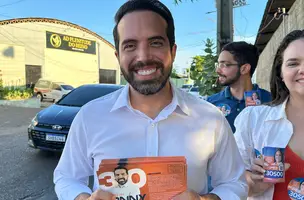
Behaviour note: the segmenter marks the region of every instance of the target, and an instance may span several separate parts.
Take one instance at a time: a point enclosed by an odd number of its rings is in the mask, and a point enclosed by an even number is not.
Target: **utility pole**
[[[241,7],[244,6],[248,5],[245,0],[214,0],[216,1],[217,15],[217,50],[218,54],[219,54],[223,46],[228,43],[233,41],[233,8]]]
[[[232,0],[216,0],[217,14],[217,53],[219,54],[223,46],[228,43],[233,41],[233,4]]]

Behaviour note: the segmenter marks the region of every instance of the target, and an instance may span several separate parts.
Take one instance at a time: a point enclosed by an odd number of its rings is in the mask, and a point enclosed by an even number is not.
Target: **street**
[[[0,199],[7,200],[53,200],[57,199],[54,190],[54,185],[52,181],[54,168],[55,168],[60,157],[60,153],[49,153],[27,147],[27,127],[31,120],[40,109],[27,108],[7,107],[0,106],[0,158],[1,162],[0,169],[0,189],[1,187]]]

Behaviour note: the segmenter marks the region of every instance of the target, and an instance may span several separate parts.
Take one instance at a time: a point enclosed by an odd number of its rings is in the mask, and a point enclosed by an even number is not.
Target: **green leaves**
[[[199,87],[200,94],[204,96],[207,95],[211,95],[220,91],[221,87],[217,85],[217,80],[218,76],[215,70],[215,64],[217,61],[217,57],[214,51],[215,49],[215,44],[212,40],[208,38],[204,43],[205,43],[204,55],[198,55],[193,57],[190,69],[190,78],[194,80],[194,84]]]
[[[170,77],[173,78],[179,78],[177,72],[178,71],[174,68],[173,67]]]
[[[185,0],[174,0],[174,2],[176,5],[183,2],[183,1],[187,1]],[[194,0],[191,0],[192,3]]]

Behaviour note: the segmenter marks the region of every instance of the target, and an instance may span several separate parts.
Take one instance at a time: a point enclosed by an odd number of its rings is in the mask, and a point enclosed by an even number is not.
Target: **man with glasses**
[[[218,61],[216,65],[216,71],[219,76],[218,83],[223,86],[226,86],[224,90],[207,98],[209,99],[206,100],[218,107],[225,107],[226,109],[225,115],[231,127],[233,132],[235,132],[234,121],[236,117],[245,107],[244,92],[253,90],[259,92],[260,96],[261,103],[265,103],[271,101],[271,94],[267,91],[263,89],[259,88],[258,84],[253,84],[251,79],[253,75],[256,68],[258,62],[259,54],[255,46],[242,41],[240,42],[233,42],[228,44],[224,46],[219,56]]]

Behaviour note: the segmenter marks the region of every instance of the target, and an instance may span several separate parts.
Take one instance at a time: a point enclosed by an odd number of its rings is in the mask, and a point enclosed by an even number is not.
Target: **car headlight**
[[[38,123],[37,116],[36,116],[32,119],[31,124],[33,127],[34,127],[38,125]]]

